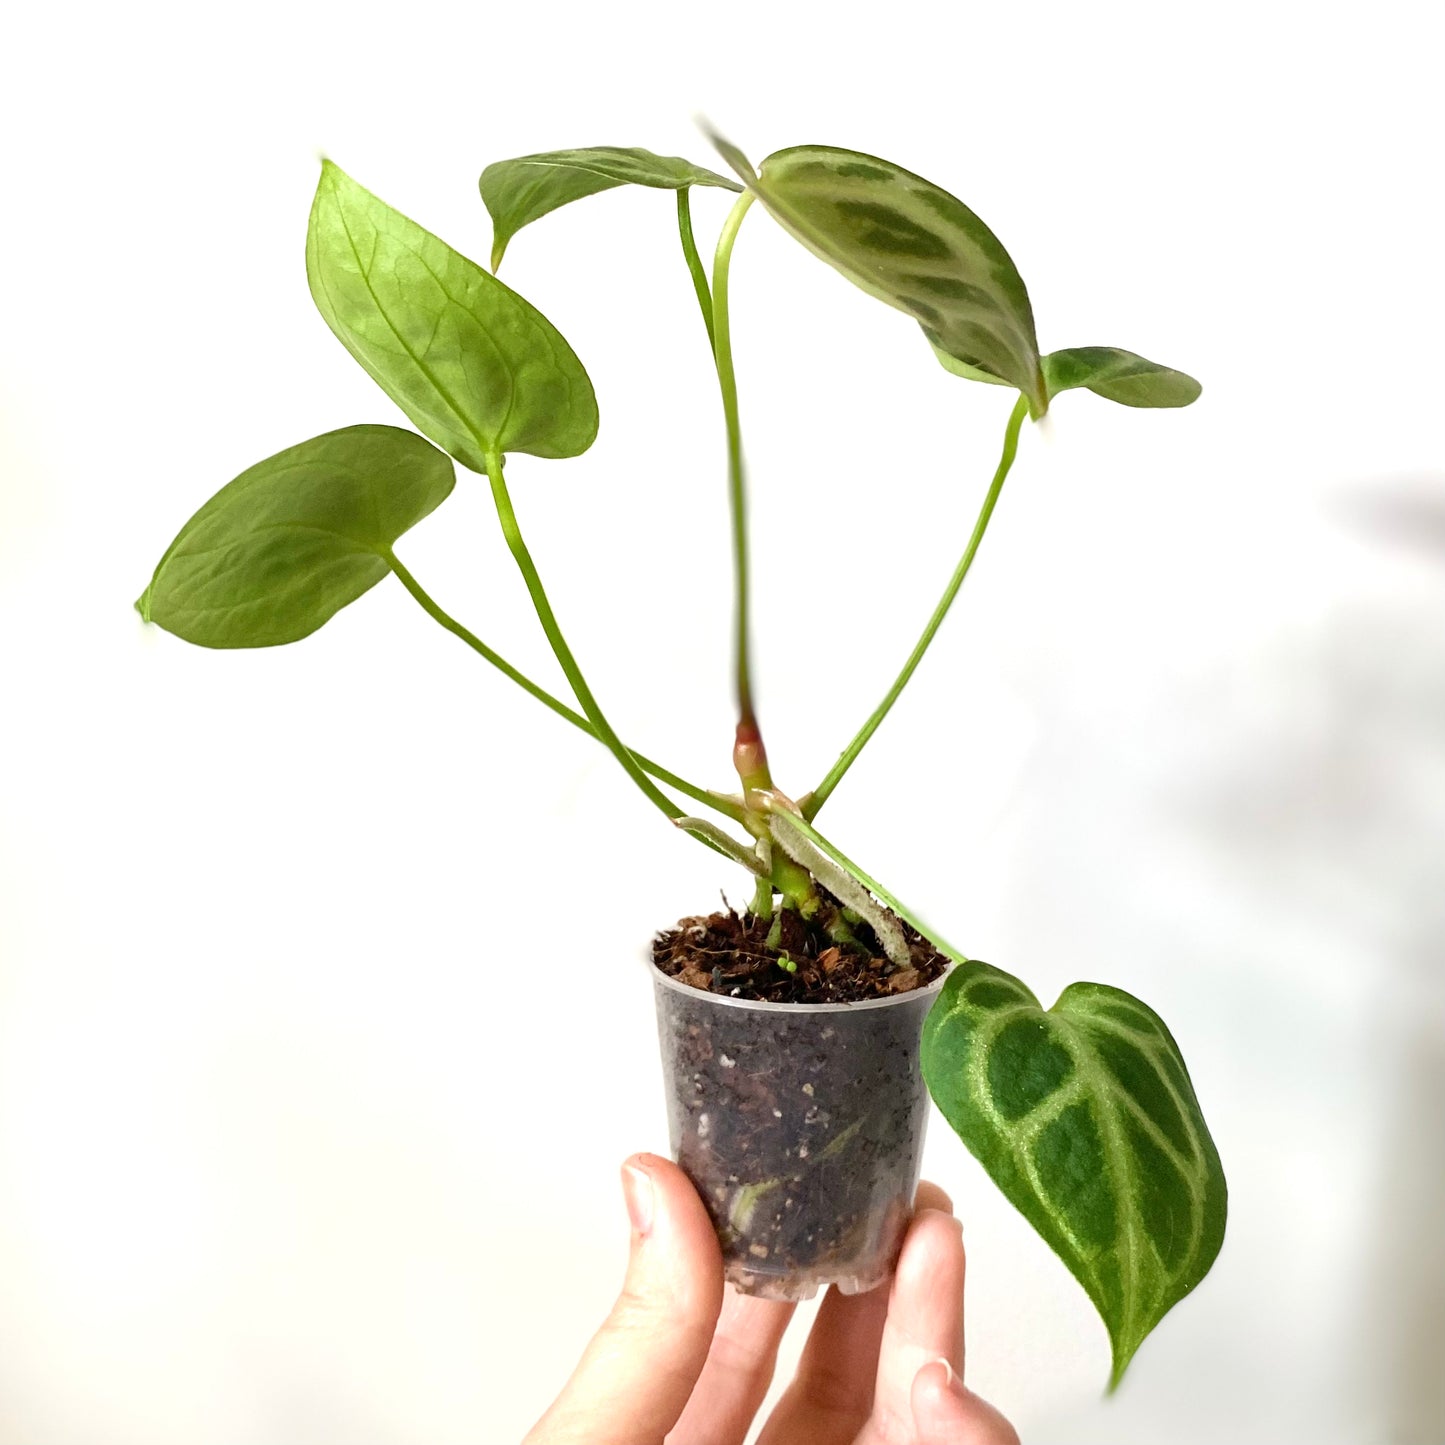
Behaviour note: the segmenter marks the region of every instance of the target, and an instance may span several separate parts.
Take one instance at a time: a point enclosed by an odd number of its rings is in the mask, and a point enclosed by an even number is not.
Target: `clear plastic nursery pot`
[[[803,1301],[830,1283],[846,1294],[869,1290],[885,1280],[896,1259],[917,1187],[929,1100],[918,1067],[922,1024],[944,981],[888,998],[841,1004],[784,1004],[753,1001],[702,991],[652,969],[673,1154],[702,1196],[719,1234],[727,1280],[744,1294]]]

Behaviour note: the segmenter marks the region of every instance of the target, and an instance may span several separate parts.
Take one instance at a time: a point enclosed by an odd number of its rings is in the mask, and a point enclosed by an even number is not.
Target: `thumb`
[[[946,1359],[937,1359],[920,1369],[914,1379],[910,1400],[919,1445],[1019,1445],[1019,1438],[1012,1425],[991,1405],[967,1389]]]
[[[632,1224],[631,1257],[621,1294],[557,1401],[527,1437],[526,1445],[659,1445],[681,1414],[706,1361],[722,1300],[722,1260],[712,1225],[692,1185],[677,1167],[655,1155],[634,1155],[623,1167],[623,1187]]]

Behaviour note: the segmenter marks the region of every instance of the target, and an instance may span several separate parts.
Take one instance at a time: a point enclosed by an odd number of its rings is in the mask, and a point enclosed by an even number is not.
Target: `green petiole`
[[[714,332],[714,354],[722,397],[727,438],[730,510],[733,540],[736,601],[735,628],[735,688],[740,728],[756,729],[750,666],[750,591],[745,479],[742,454],[738,400],[732,351],[729,306],[730,261],[737,233],[753,199],[750,192],[741,193],[725,221],[715,251],[712,293]],[[764,761],[756,786],[770,786]]]
[[[388,552],[387,559],[398,579],[417,602],[437,623],[465,643],[504,675],[559,716],[596,740],[599,736],[592,723],[534,682],[445,611],[432,599],[393,553]],[[699,787],[635,750],[627,749],[645,772],[687,796],[737,821],[741,820],[744,810],[725,796]]]
[[[611,727],[590,689],[560,629],[518,524],[503,474],[501,457],[492,451],[485,455],[486,470],[505,540],[520,570],[545,634],[578,702],[600,741],[616,756],[620,764],[649,800],[670,819],[675,820],[683,816],[681,811],[651,780]]]
[[[682,247],[707,332],[710,350],[716,353],[716,343],[713,304],[706,274],[695,243],[690,210],[690,188],[678,188],[676,195],[678,225]]]
[[[991,518],[1003,485],[1014,462],[1022,423],[1028,414],[1028,400],[1020,394],[1007,423],[1001,457],[968,543],[940,600],[902,669],[884,698],[840,756],[818,787],[799,800],[804,817],[810,820],[816,815],[883,721],[915,671],[951,606],[966,577]]]

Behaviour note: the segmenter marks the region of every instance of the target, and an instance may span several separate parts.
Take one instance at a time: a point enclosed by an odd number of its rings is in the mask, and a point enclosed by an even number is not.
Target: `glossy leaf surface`
[[[1109,347],[1080,347],[1056,351],[1043,357],[1043,369],[1050,396],[1067,389],[1083,387],[1120,404],[1143,408],[1175,408],[1189,405],[1201,395],[1202,388],[1196,380],[1186,374],[1150,361],[1131,352]]]
[[[311,212],[307,243],[307,272],[315,303],[339,339],[417,427],[470,469],[483,472],[487,453],[525,452],[542,457],[570,457],[585,451],[595,437],[598,420],[595,397],[588,375],[564,338],[538,310],[476,264],[368,192],[330,162],[325,162]]]
[[[137,607],[143,617],[191,643],[214,648],[267,647],[304,638],[387,575],[389,550],[398,538],[445,500],[454,487],[454,466],[446,455],[409,430],[363,424],[318,436],[257,463],[222,488],[188,521],[166,551]]]
[[[1054,1249],[1086,1290],[1109,1328],[1113,1355],[1112,1386],[1117,1384],[1141,1342],[1170,1309],[1204,1277],[1222,1246],[1226,1214],[1226,1186],[1219,1158],[1177,1047],[1162,1020],[1149,1007],[1118,989],[1091,983],[1071,984],[1047,1012],[1022,982],[988,965],[971,960],[955,967],[925,1025],[921,1066],[941,1112],[1005,1194]]]
[[[737,148],[720,141],[718,147],[771,214],[796,238],[865,291],[917,320],[931,343],[945,355],[997,377],[1025,393],[1036,416],[1048,406],[1031,307],[1024,283],[1007,252],[986,225],[956,197],[925,179],[890,162],[862,153],[822,146],[791,147],[766,157],[756,174]]]
[[[492,270],[497,268],[511,239],[525,226],[567,203],[625,184],[675,190],[701,185],[739,191],[743,188],[731,180],[677,157],[663,157],[641,148],[595,147],[547,152],[493,163],[483,171],[479,183],[481,195],[493,222]]]

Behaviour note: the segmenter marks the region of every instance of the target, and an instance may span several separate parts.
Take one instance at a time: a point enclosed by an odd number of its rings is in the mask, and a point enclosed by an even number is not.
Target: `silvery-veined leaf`
[[[865,291],[917,320],[938,353],[1021,391],[1037,417],[1047,409],[1047,392],[1042,374],[1031,305],[1021,276],[995,234],[958,198],[929,181],[889,161],[858,152],[825,146],[797,146],[770,154],[756,171],[736,147],[714,136],[717,147],[764,206],[797,239]]]
[[[1111,1388],[1118,1383],[1139,1345],[1169,1310],[1204,1278],[1223,1244],[1227,1189],[1221,1164],[1177,1045],[1163,1021],[1149,1007],[1123,991],[1100,984],[1074,983],[1046,1011],[1022,982],[986,964],[969,960],[956,966],[925,1023],[921,1063],[931,1094],[945,1117],[1000,1188],[1063,1260],[1090,1296],[1110,1331],[1113,1358]]]

